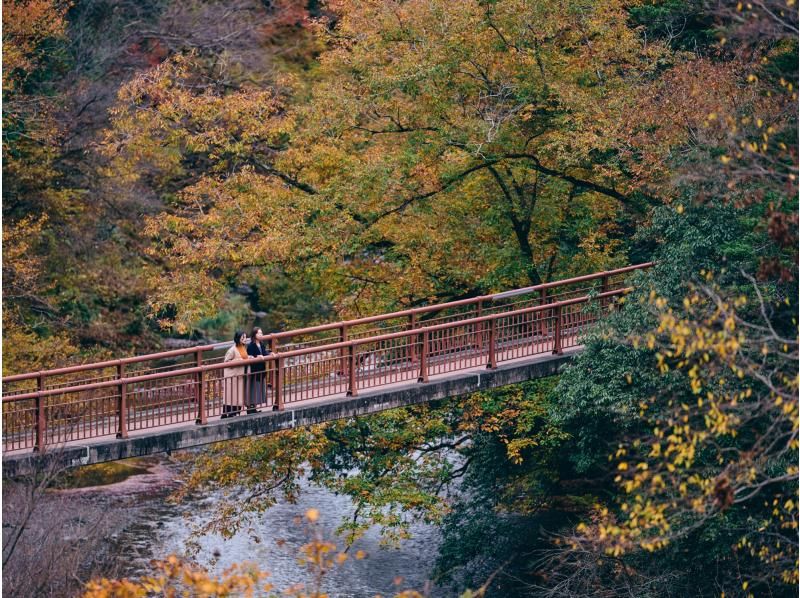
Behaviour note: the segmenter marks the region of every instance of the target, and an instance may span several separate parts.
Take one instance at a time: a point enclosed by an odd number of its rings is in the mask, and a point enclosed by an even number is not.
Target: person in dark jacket
[[[266,376],[266,362],[257,362],[250,365],[250,378],[248,404],[247,414],[258,412],[257,407],[266,403],[266,390],[265,386]],[[247,352],[249,356],[254,357],[268,356],[271,352],[263,343],[263,334],[261,328],[254,327],[250,337],[250,341],[247,346]]]

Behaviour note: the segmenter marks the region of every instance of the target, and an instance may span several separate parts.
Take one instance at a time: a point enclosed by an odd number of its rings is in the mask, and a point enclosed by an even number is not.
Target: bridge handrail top
[[[507,291],[500,292],[485,296],[484,299],[491,299],[511,293],[522,294],[553,288],[564,285],[607,277],[625,273],[636,270],[649,268],[656,264],[653,262],[646,262],[638,264],[607,271],[598,272],[562,280],[554,281]]]
[[[265,339],[273,338],[277,339],[335,329],[345,326],[353,326],[418,314],[486,301],[491,301],[510,291],[504,291],[487,295],[483,295],[459,300],[387,313],[350,320],[342,321],[288,331],[272,333],[264,336]],[[513,290],[514,292],[522,294],[561,286],[625,273],[631,271],[652,267],[656,262],[648,262],[612,270],[594,273]],[[228,342],[228,346],[232,343]]]
[[[232,346],[232,341],[227,341],[162,352],[78,365],[13,375],[1,378],[3,384],[39,378],[41,376],[56,376],[79,372],[192,354],[201,351],[214,351]],[[272,333],[263,336],[264,340],[290,338],[294,336],[319,332],[381,321],[439,310],[486,301],[491,301],[500,296],[512,291],[505,291],[492,294],[371,316],[287,331]],[[645,269],[653,266],[656,262],[647,262],[595,273],[512,290],[515,294],[522,294],[554,288],[565,285],[621,274],[640,269]]]
[[[140,356],[134,356],[85,364],[81,364],[59,368],[26,373],[7,376],[2,378],[2,383],[14,382],[29,379],[35,379],[42,375],[47,376],[61,375],[94,369],[100,369],[140,362],[184,355],[193,353],[199,350],[205,351],[220,348],[232,344],[231,343],[218,343],[205,345],[201,345]]]
[[[310,347],[244,360],[244,363],[234,362],[227,362],[197,366],[175,370],[81,385],[28,392],[2,398],[2,404],[37,398],[105,388],[117,387],[121,384],[130,384],[234,367],[241,367],[255,363],[281,360],[297,356],[352,347],[361,345],[434,332],[471,324],[486,322],[501,318],[528,314],[588,302],[592,299],[606,298],[629,293],[634,288],[626,287],[598,294],[592,297],[588,295],[576,298],[511,311],[503,312],[416,329],[401,331],[373,337],[343,341],[315,347]]]

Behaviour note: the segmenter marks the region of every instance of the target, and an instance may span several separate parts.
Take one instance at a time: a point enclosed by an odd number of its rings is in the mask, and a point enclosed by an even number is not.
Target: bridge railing
[[[593,291],[603,292],[623,288],[626,275],[633,271],[650,267],[651,262],[518,289],[513,291],[476,297],[346,321],[265,335],[265,341],[274,352],[324,346],[332,343],[369,338],[389,333],[412,330],[540,305],[582,296]],[[222,354],[231,342],[203,345],[189,348],[3,377],[2,382],[3,397],[7,397],[37,391],[92,384],[150,374],[184,370],[191,367],[219,363],[222,359]]]
[[[593,291],[602,292],[622,288],[626,277],[630,272],[650,267],[653,263],[646,263],[523,288],[512,291],[481,296],[335,323],[267,335],[273,350],[292,350],[307,347],[324,345],[345,340],[367,338],[389,333],[410,330],[478,317],[484,315],[528,307],[581,296]]]
[[[123,439],[133,432],[192,422],[205,425],[209,418],[227,414],[231,404],[236,410],[255,402],[257,408],[277,409],[317,399],[346,395],[354,396],[365,390],[416,380],[426,383],[430,376],[483,366],[494,367],[499,363],[551,352],[557,354],[578,343],[578,336],[620,297],[631,289],[624,287],[593,294],[519,308],[494,306],[483,315],[367,337],[343,340],[321,346],[307,346],[245,361],[207,364],[198,359],[192,367],[125,376],[124,366],[116,379],[40,389],[2,397],[4,451],[42,449],[114,434]],[[265,372],[252,371],[260,361],[265,364]]]

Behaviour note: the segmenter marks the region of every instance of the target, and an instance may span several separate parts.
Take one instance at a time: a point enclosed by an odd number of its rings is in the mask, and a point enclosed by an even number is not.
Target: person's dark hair
[[[236,346],[240,346],[242,344],[240,338],[245,334],[244,331],[236,331],[234,337],[234,343]]]
[[[262,330],[262,328],[258,326],[254,326],[251,332],[250,339],[251,342],[256,342],[258,341],[257,336],[258,331]]]

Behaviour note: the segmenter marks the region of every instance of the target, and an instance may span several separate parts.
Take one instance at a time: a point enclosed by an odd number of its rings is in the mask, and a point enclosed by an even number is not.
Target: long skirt
[[[263,373],[257,373],[252,375],[249,381],[249,396],[248,405],[262,405],[266,403],[265,374]]]
[[[245,406],[244,377],[244,368],[226,368],[223,380],[223,400],[226,405],[241,406]]]

